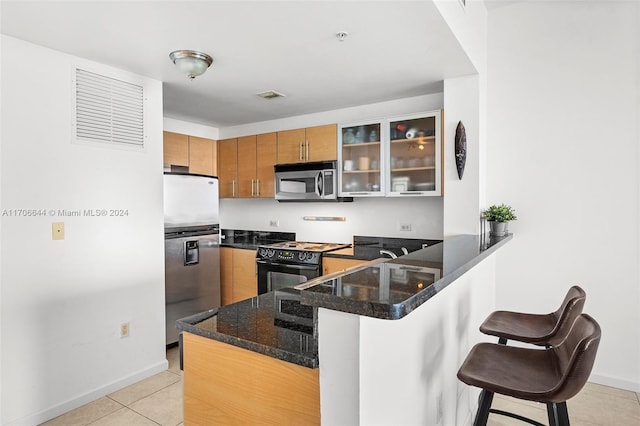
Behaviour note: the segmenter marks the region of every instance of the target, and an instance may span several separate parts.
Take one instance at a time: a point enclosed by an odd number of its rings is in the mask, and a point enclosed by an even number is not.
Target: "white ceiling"
[[[443,79],[462,75],[473,74],[475,70],[431,1],[164,1],[67,1],[1,1],[0,6],[0,31],[4,34],[163,81],[165,116],[218,127],[225,127],[414,96],[441,91]],[[192,81],[181,75],[168,58],[169,52],[181,49],[200,50],[213,56],[215,62],[206,73]],[[270,100],[259,99],[255,94],[270,89],[283,92],[287,97]],[[347,41],[339,42],[335,34],[340,31],[350,32]]]

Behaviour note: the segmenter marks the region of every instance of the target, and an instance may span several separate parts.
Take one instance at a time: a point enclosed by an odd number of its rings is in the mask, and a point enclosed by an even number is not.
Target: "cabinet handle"
[[[260,195],[260,191],[259,178],[256,178],[256,197],[259,197]]]
[[[254,179],[251,179],[251,197],[255,196],[254,195]]]
[[[235,197],[235,180],[232,180],[232,197]]]
[[[301,141],[299,144],[299,160],[302,161],[303,159],[303,145]]]
[[[306,161],[309,161],[309,142],[307,141],[305,141],[305,156]]]

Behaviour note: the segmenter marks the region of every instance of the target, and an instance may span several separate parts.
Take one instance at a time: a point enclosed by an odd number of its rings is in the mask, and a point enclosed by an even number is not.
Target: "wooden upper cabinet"
[[[278,132],[278,149],[277,162],[281,164],[314,161],[325,161],[337,159],[337,125],[334,124],[312,127],[304,129],[296,129]]]
[[[233,138],[218,141],[218,157],[219,197],[222,198],[232,198],[238,196],[237,179],[238,181],[238,162],[237,139]]]
[[[282,164],[304,162],[304,153],[305,129],[294,129],[292,130],[281,131],[277,132],[277,163]]]
[[[308,144],[308,151],[306,161],[320,161],[337,160],[337,125],[334,124],[312,127],[306,129],[306,141]]]
[[[274,186],[275,182],[274,167],[277,160],[277,133],[270,133],[257,135],[256,147],[257,155],[256,168],[257,190],[257,196],[264,198],[273,198],[275,194]]]
[[[163,134],[163,163],[166,164],[180,166],[189,166],[189,136],[187,135],[164,131]]]
[[[200,174],[215,176],[217,174],[217,169],[215,161],[216,141],[208,139],[191,136],[189,136],[189,173]]]
[[[240,137],[237,140],[238,166],[238,197],[254,197],[256,192],[256,163],[257,159],[256,140],[256,135]]]

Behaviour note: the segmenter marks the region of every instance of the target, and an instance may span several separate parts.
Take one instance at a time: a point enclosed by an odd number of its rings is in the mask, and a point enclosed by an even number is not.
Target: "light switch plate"
[[[64,240],[65,236],[64,222],[55,222],[53,223],[52,224],[52,239],[55,240]]]

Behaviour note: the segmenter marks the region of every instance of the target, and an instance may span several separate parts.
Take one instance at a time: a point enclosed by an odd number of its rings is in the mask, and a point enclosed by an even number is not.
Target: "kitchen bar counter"
[[[179,320],[177,324],[178,329],[237,346],[282,360],[313,368],[318,367],[318,307],[368,317],[396,320],[406,316],[440,292],[511,239],[510,234],[501,238],[490,238],[486,236],[464,235],[449,238],[442,242],[386,262],[352,272],[347,271],[343,276],[331,279],[313,287],[301,291],[291,290],[268,293],[230,305]]]

